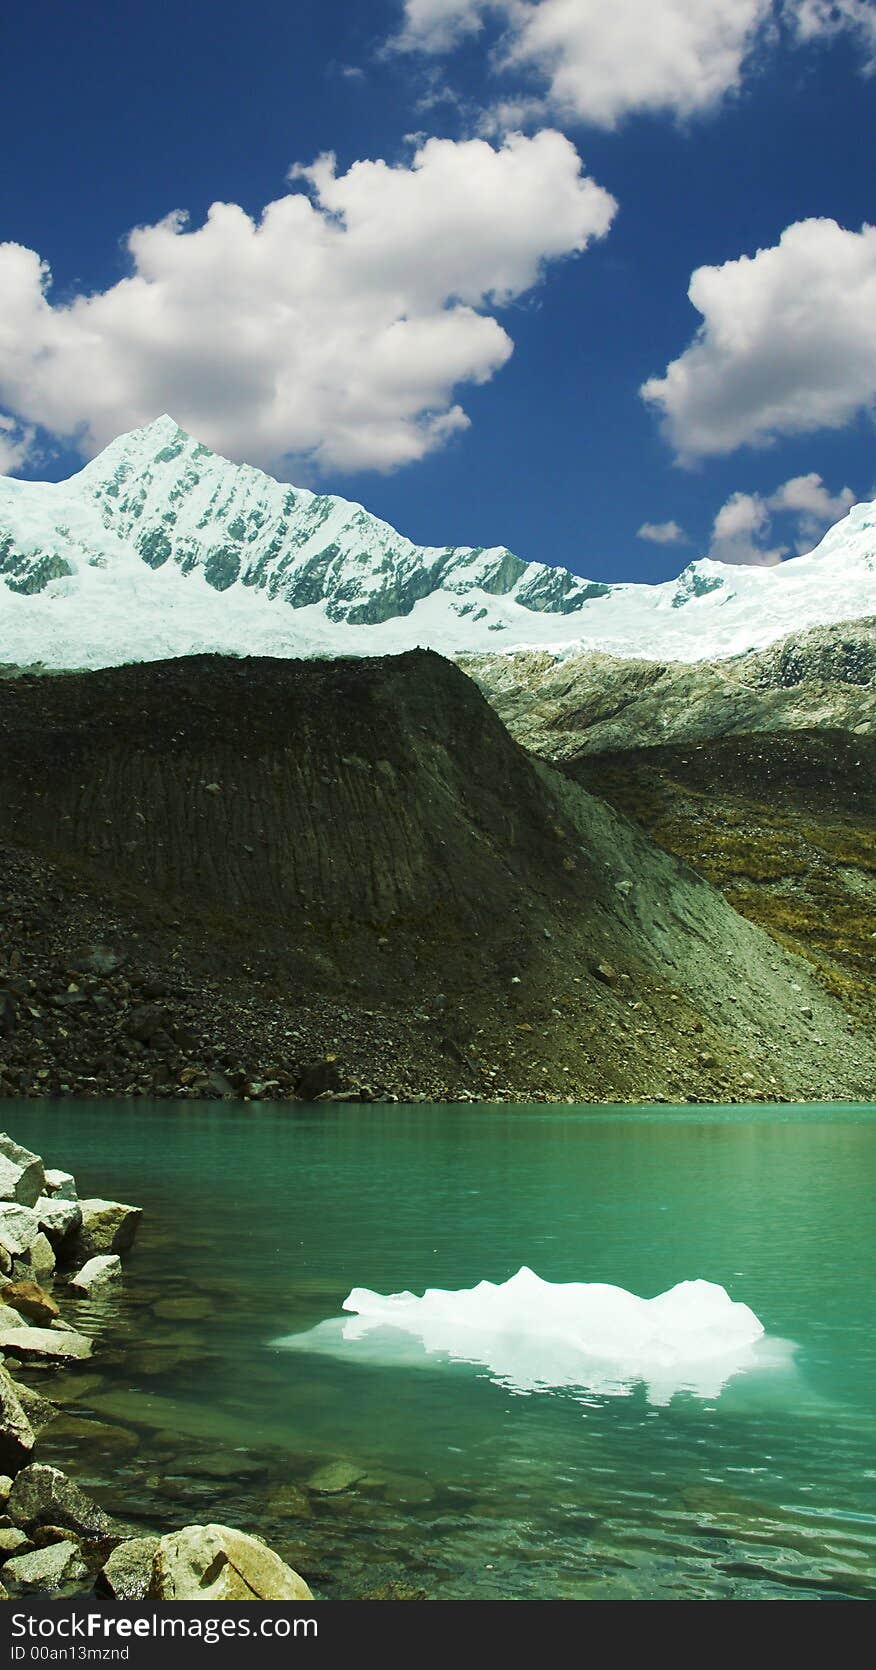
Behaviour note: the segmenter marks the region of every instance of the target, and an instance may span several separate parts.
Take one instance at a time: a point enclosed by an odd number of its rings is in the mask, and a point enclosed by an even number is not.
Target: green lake
[[[137,1202],[146,1213],[117,1298],[63,1302],[64,1316],[96,1334],[95,1361],[39,1386],[65,1400],[63,1418],[42,1437],[41,1458],[66,1467],[112,1511],[150,1529],[212,1520],[257,1530],[328,1599],[378,1595],[538,1599],[859,1598],[876,1596],[876,1111],[873,1107],[477,1108],[5,1101],[0,1123],[54,1166],[75,1171],[81,1193]],[[791,1343],[782,1366],[737,1374],[711,1396],[682,1390],[660,1405],[640,1382],[619,1395],[545,1389],[526,1396],[474,1365],[429,1357],[414,1365],[284,1348],[276,1342],[336,1316],[355,1285],[387,1293],[505,1281],[524,1264],[551,1282],[608,1282],[648,1298],[690,1277],[719,1283],[758,1314],[770,1338]],[[333,1463],[334,1495],[304,1487]]]

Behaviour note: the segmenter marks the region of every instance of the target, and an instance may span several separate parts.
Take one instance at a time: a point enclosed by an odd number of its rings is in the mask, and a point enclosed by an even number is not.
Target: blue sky
[[[850,500],[876,491],[872,414],[876,390],[876,236],[861,231],[874,216],[876,6],[863,0],[527,0],[291,0],[193,0],[166,12],[94,1],[86,10],[34,0],[5,19],[2,88],[5,132],[0,253],[0,460],[10,472],[60,480],[116,433],[168,410],[220,452],[360,501],[421,543],[498,544],[599,579],[663,579],[708,550],[727,561],[771,561],[809,545]],[[289,178],[329,151],[336,161]],[[202,230],[212,203],[229,207]]]

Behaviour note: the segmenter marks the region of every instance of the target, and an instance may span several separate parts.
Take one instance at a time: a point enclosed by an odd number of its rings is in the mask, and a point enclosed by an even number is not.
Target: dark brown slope
[[[7,1091],[204,1091],[266,1083],[270,1095],[312,1091],[336,1077],[400,1095],[607,1098],[860,1095],[869,1081],[870,1050],[804,969],[733,912],[715,889],[654,846],[624,819],[522,752],[468,678],[437,656],[420,652],[395,658],[303,663],[204,657],[54,678],[24,678],[0,683],[0,834],[4,891],[0,944],[4,1038],[0,1043],[0,1078]],[[337,1057],[321,1079],[307,1069],[325,1055]]]

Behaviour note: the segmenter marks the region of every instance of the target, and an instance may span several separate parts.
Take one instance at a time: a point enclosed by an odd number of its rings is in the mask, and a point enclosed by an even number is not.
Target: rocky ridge
[[[876,617],[795,633],[761,649],[719,660],[690,662],[622,658],[596,652],[558,657],[542,652],[460,657],[460,665],[473,678],[518,741],[530,751],[552,760],[571,760],[586,754],[704,741],[723,736],[824,728],[872,736],[876,731]]]

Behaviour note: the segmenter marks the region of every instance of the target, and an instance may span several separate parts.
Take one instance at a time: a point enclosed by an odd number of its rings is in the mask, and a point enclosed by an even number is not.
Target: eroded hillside
[[[0,1077],[6,1092],[396,1096],[601,1100],[856,1097],[872,1085],[872,1044],[801,962],[736,913],[715,886],[649,840],[633,823],[515,743],[469,678],[436,655],[416,651],[396,658],[300,662],[203,657],[0,684],[0,839],[3,845]]]

